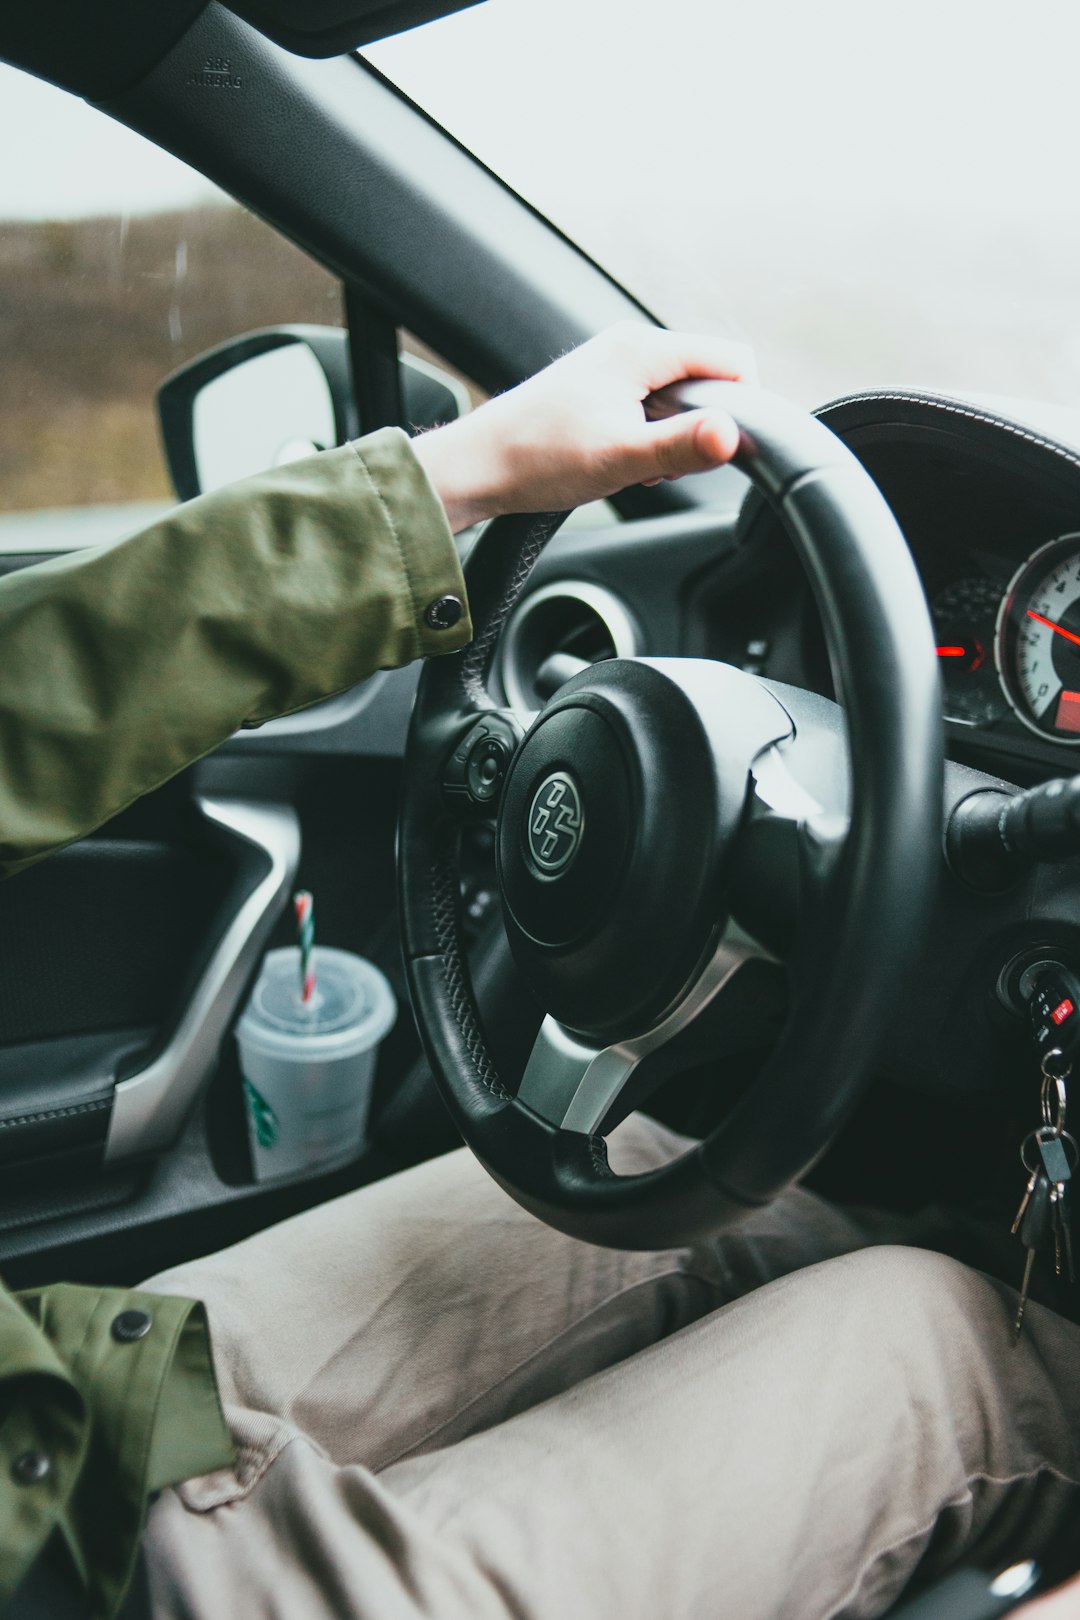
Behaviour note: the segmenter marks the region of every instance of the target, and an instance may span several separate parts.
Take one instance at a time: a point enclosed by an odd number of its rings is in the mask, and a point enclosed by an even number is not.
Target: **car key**
[[[1017,1235],[1041,1172],[1045,1169],[1040,1156],[1036,1150],[1038,1132],[1031,1132],[1023,1141],[1020,1152],[1021,1161],[1029,1176],[1020,1204],[1010,1228],[1011,1235]]]
[[[1021,1161],[1029,1176],[1020,1204],[1010,1228],[1010,1234],[1017,1235],[1040,1175],[1044,1172],[1052,1187],[1070,1178],[1071,1170],[1067,1153],[1060,1147],[1061,1133],[1050,1129],[1045,1124],[1039,1130],[1030,1132],[1023,1142],[1020,1152]],[[1076,1145],[1070,1134],[1064,1132],[1064,1137],[1074,1150],[1074,1164],[1076,1157]],[[1055,1150],[1052,1142],[1059,1142],[1059,1149]]]
[[[1047,966],[1037,977],[1029,1003],[1029,1012],[1033,1037],[1041,1060],[1056,1048],[1066,1062],[1074,1055],[1080,1055],[1080,978],[1064,965],[1054,963]]]
[[[1059,1195],[1055,1213],[1055,1218],[1058,1224],[1058,1239],[1065,1258],[1065,1271],[1070,1285],[1075,1285],[1076,1279],[1070,1219],[1066,1200]]]
[[[1033,1192],[1039,1177],[1039,1169],[1030,1171],[1029,1179],[1016,1214],[1012,1223],[1010,1230],[1011,1235],[1016,1235],[1029,1204]]]
[[[1016,1316],[1014,1323],[1014,1342],[1019,1339],[1028,1298],[1036,1252],[1046,1244],[1051,1232],[1052,1215],[1051,1200],[1051,1184],[1041,1163],[1035,1175],[1035,1181],[1019,1224],[1019,1236],[1027,1251]]]
[[[1060,1277],[1062,1273],[1063,1234],[1067,1232],[1061,1205],[1061,1193],[1059,1187],[1053,1186],[1050,1193],[1051,1207],[1051,1227],[1054,1245],[1054,1263],[1055,1275]]]
[[[1074,1138],[1067,1131],[1055,1131],[1045,1126],[1035,1134],[1035,1141],[1042,1167],[1050,1183],[1051,1225],[1054,1241],[1056,1275],[1062,1275],[1063,1258],[1070,1283],[1075,1282],[1069,1207],[1069,1183],[1080,1153]]]

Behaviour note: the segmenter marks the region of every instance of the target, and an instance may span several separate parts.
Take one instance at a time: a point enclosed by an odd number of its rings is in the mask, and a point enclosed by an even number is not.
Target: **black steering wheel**
[[[560,515],[495,519],[479,538],[465,569],[476,636],[464,651],[429,662],[420,681],[407,750],[399,849],[400,897],[408,986],[433,1074],[466,1143],[512,1196],[553,1227],[600,1244],[639,1249],[685,1244],[773,1199],[821,1155],[864,1087],[927,922],[941,855],[942,729],[933,639],[919,579],[902,534],[867,473],[831,431],[783,400],[733,383],[694,383],[653,398],[654,412],[713,405],[729,411],[741,429],[737,460],[788,530],[815,592],[843,705],[703,659],[613,659],[574,676],[532,721],[493,704],[485,683],[498,637]],[[784,961],[791,981],[791,1012],[759,1076],[710,1137],[658,1171],[622,1177],[609,1168],[603,1133],[641,1099],[648,1060],[706,1017],[741,966],[758,956]],[[461,829],[496,814],[499,887],[511,950],[546,1016],[521,1079],[496,1072],[477,1012],[459,928]]]

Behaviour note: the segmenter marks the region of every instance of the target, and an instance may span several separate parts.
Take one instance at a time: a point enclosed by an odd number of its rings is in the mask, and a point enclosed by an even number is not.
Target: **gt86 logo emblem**
[[[527,840],[530,855],[538,867],[548,875],[559,874],[568,867],[578,852],[582,838],[584,817],[580,794],[576,784],[568,773],[561,771],[548,775],[535,793],[530,807],[527,826]]]

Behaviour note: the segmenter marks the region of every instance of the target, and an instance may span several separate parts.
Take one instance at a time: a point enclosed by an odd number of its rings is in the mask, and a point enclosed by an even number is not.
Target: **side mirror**
[[[157,401],[165,453],[177,495],[181,501],[358,437],[360,427],[351,376],[347,333],[339,328],[298,325],[265,329],[238,337],[205,353],[167,378],[159,387]],[[418,430],[453,420],[470,408],[468,394],[460,383],[426,362],[405,354],[400,358],[402,407],[407,424]]]

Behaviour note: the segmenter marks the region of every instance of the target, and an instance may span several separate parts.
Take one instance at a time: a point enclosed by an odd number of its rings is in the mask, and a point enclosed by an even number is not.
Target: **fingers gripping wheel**
[[[466,567],[477,638],[465,651],[430,662],[421,680],[408,744],[398,858],[407,978],[433,1073],[466,1142],[511,1195],[553,1226],[595,1242],[638,1249],[679,1244],[711,1232],[774,1197],[819,1157],[861,1091],[928,915],[940,851],[942,746],[933,640],[917,575],[893,516],[861,467],[823,425],[770,395],[732,384],[697,383],[664,393],[658,412],[712,404],[731,413],[742,434],[736,461],[777,509],[807,570],[824,622],[844,707],[701,659],[615,660],[576,675],[529,725],[492,704],[484,682],[500,632],[559,516],[503,518],[487,526]],[[602,1132],[641,1093],[633,1078],[645,1059],[694,1024],[753,954],[784,957],[792,980],[792,1013],[758,1081],[709,1139],[660,1171],[622,1178],[609,1170]],[[458,846],[463,823],[498,810],[498,876],[510,943],[529,985],[549,1013],[523,1077],[499,1075],[485,1044],[460,939]]]

